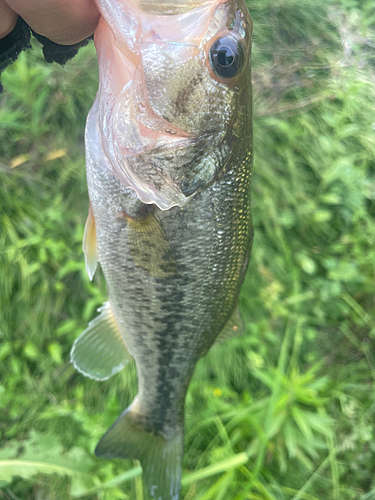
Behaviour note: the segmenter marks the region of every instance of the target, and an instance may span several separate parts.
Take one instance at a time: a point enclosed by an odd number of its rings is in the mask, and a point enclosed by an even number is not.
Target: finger
[[[66,45],[77,43],[91,35],[94,31],[97,25],[99,18],[99,13],[93,0],[5,0],[10,8],[20,15],[35,32],[59,44]]]
[[[11,32],[14,28],[16,24],[18,16],[5,2],[4,0],[0,0],[0,39],[3,38]]]

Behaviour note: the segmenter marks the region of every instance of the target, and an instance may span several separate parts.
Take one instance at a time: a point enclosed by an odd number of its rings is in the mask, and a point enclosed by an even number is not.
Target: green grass
[[[246,335],[216,347],[198,364],[187,396],[185,450],[182,498],[186,500],[375,500],[375,301],[375,88],[375,61],[374,57],[375,13],[372,1],[342,0],[333,5],[319,0],[255,0],[249,4],[254,21],[253,71],[255,111],[254,134],[255,154],[253,192],[255,238],[250,267],[239,301],[247,326]],[[8,500],[66,500],[74,497],[89,500],[143,499],[139,462],[97,460],[92,452],[100,436],[135,395],[135,367],[130,367],[107,382],[99,383],[85,379],[68,364],[71,344],[106,299],[105,281],[99,272],[91,284],[86,274],[81,246],[88,205],[83,152],[83,135],[86,115],[92,103],[98,82],[94,47],[83,49],[65,68],[44,63],[37,45],[4,73],[0,110],[0,498]]]

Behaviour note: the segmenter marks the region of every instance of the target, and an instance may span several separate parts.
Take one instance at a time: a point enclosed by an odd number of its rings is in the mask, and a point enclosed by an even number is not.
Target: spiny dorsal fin
[[[101,314],[89,323],[87,328],[75,341],[71,350],[70,357],[72,363],[77,370],[87,377],[97,380],[107,380],[124,367],[130,360],[131,356],[123,340],[110,306],[109,302],[107,302],[98,310]]]
[[[160,221],[153,212],[147,211],[146,215],[138,217],[130,217],[125,213],[120,214],[128,222],[128,235],[129,253],[133,260],[136,267],[139,267],[146,271],[153,277],[166,277],[175,275],[177,273],[176,264],[166,234]]]
[[[245,332],[246,328],[240,314],[240,312],[237,304],[230,318],[216,339],[214,345],[219,344],[231,338],[236,337],[241,335]]]
[[[98,261],[96,235],[95,220],[92,209],[90,203],[89,211],[85,227],[84,235],[83,240],[83,250],[85,254],[85,259],[86,269],[91,282],[94,275],[97,267]]]

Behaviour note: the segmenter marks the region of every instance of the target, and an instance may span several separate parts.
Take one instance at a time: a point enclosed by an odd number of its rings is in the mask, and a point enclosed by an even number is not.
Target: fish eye
[[[242,68],[244,60],[243,50],[240,42],[232,38],[224,37],[216,40],[213,44],[210,50],[210,61],[212,68],[217,75],[222,78],[231,78],[237,75]]]

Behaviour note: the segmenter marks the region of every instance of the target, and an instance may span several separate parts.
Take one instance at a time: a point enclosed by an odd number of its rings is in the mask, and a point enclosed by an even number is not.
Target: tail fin
[[[143,478],[144,486],[154,500],[178,500],[181,483],[181,466],[183,450],[183,428],[182,423],[173,437],[165,438],[147,431],[142,423],[140,423],[136,413],[132,411],[133,404],[125,410],[101,439],[96,448],[95,455],[102,458],[135,458],[140,460],[143,470]]]

